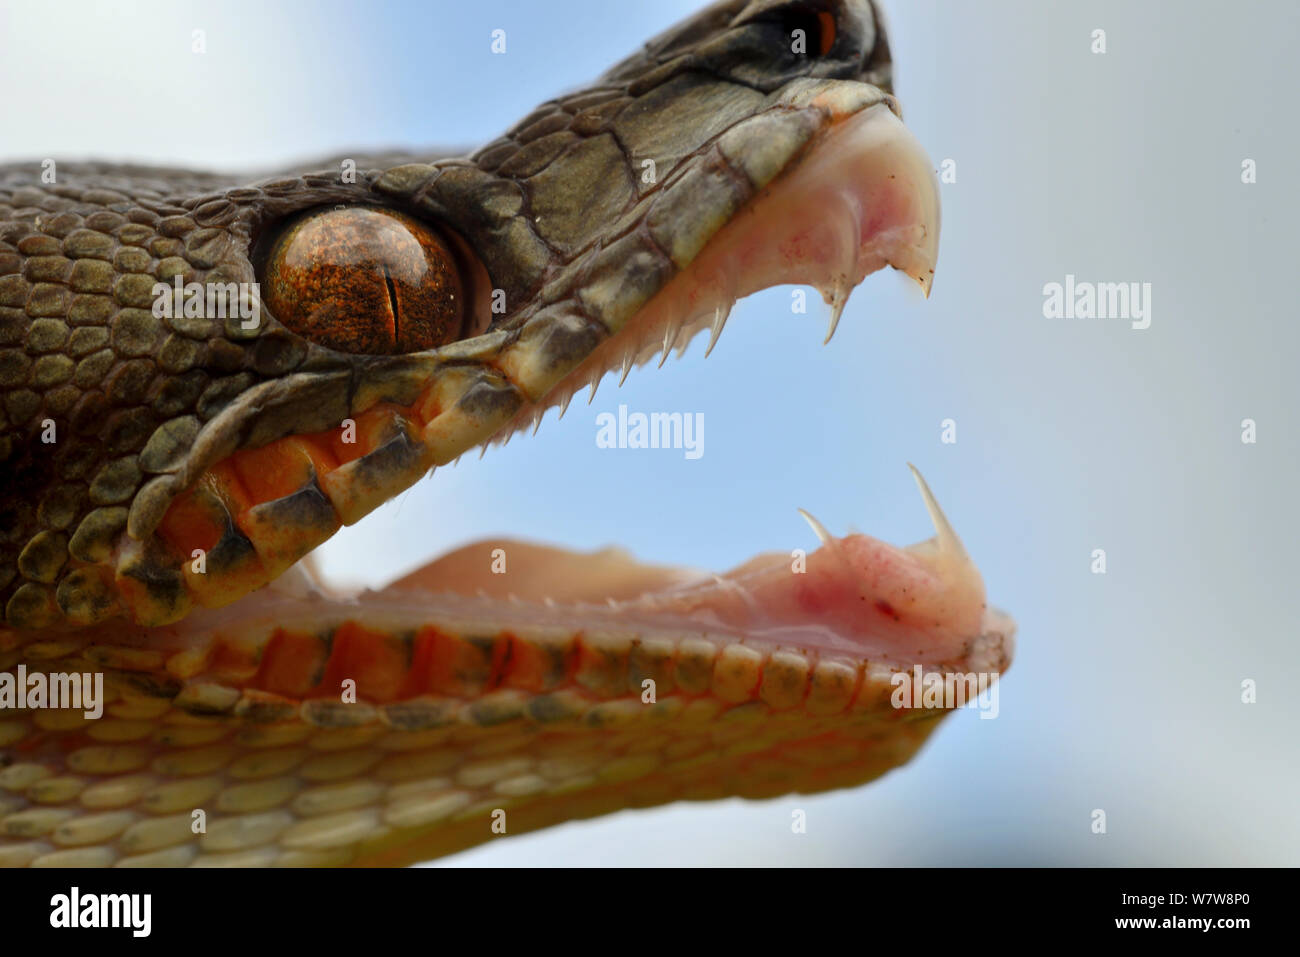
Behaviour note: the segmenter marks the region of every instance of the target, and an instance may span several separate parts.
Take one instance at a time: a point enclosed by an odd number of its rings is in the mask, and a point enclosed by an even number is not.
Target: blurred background
[[[590,407],[577,400],[562,422],[549,413],[539,434],[445,469],[325,545],[321,559],[335,579],[379,585],[449,547],[497,533],[586,549],[617,542],[645,559],[725,570],[757,552],[815,544],[794,508],[807,507],[838,534],[852,527],[901,544],[932,533],[904,462],[920,466],[983,572],[990,599],[1019,620],[1019,654],[1004,682],[996,721],[967,710],[949,718],[912,764],[865,788],[819,796],[675,806],[513,837],[448,859],[443,864],[780,865],[973,864],[1294,865],[1300,861],[1300,708],[1296,696],[1300,510],[1296,508],[1299,316],[1295,298],[1300,7],[1283,2],[885,0],[904,116],[938,167],[951,159],[937,281],[927,302],[899,274],[876,274],[854,293],[832,345],[822,348],[827,308],[791,315],[789,289],[768,290],[739,304],[709,361],[697,339],[683,360],[634,371],[621,391],[607,380]],[[700,5],[692,0],[403,2],[76,3],[63,7],[3,0],[0,24],[0,161],[91,157],[236,170],[264,169],[351,149],[483,143],[553,94],[579,86]],[[624,402],[633,410],[704,412],[705,453],[597,449],[595,417]],[[1070,275],[1081,281],[1151,283],[1151,327],[1139,331],[1120,319],[1045,319],[1042,287]],[[791,809],[807,811],[807,834],[790,834]],[[506,30],[507,54],[490,53],[492,30]],[[1107,834],[1091,833],[1093,809],[1106,811]],[[941,443],[942,420],[955,420],[957,442]],[[1241,703],[1244,680],[1257,683],[1257,704]],[[1093,549],[1105,549],[1106,574],[1092,573]],[[1243,419],[1254,419],[1258,441],[1242,443]],[[1244,161],[1254,160],[1258,182],[1242,183]],[[205,54],[191,53],[194,30],[204,30]]]

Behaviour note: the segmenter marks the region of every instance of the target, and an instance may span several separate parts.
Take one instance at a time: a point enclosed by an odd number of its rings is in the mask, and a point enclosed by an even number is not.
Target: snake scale
[[[922,481],[937,537],[903,550],[861,535],[830,536],[811,555],[763,555],[723,576],[641,566],[615,550],[584,555],[515,542],[481,542],[443,557],[377,593],[336,595],[303,572],[298,560],[436,467],[530,425],[602,376],[681,349],[702,329],[715,342],[732,301],[766,285],[803,281],[825,290],[836,320],[851,287],[887,264],[929,287],[938,243],[938,193],[928,159],[900,123],[884,26],[868,0],[723,0],[676,26],[582,90],[550,100],[471,156],[380,156],[256,181],[169,169],[61,163],[52,182],[38,162],[0,166],[0,865],[16,866],[389,865],[410,863],[559,822],[680,800],[763,797],[860,785],[907,761],[951,707],[898,708],[899,674],[1001,672],[1010,661],[1014,625],[985,603],[982,581]],[[78,675],[103,682],[97,706],[67,707]]]

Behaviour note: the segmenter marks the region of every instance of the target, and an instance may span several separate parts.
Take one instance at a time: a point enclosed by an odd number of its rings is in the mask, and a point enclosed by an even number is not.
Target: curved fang
[[[936,531],[934,541],[941,553],[952,558],[969,561],[969,557],[961,541],[939,505],[927,483],[915,466],[908,462],[909,467],[921,493],[926,508]]]

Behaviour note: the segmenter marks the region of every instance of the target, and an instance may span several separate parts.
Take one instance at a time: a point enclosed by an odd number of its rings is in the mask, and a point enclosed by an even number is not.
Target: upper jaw
[[[622,301],[605,297],[601,281],[579,289],[571,300],[541,315],[585,315],[592,306],[613,305],[613,310],[600,312],[603,335],[595,349],[543,395],[530,400],[495,437],[499,441],[527,425],[535,426],[549,406],[565,407],[575,392],[598,383],[605,374],[666,357],[673,348],[681,354],[698,331],[710,329],[708,350],[712,349],[734,302],[763,288],[791,283],[815,286],[832,308],[831,333],[852,289],[869,274],[889,265],[911,277],[928,296],[937,263],[940,222],[939,189],[929,157],[899,119],[896,101],[876,88],[851,81],[797,80],[774,97],[773,108],[735,126],[714,145],[733,176],[743,176],[752,186],[752,196],[737,206],[706,158],[698,171],[682,175],[621,244],[646,254],[652,245],[666,250],[675,271],[669,280],[634,298],[631,293],[641,275],[635,269],[620,275],[613,262],[596,276],[609,275]],[[616,245],[603,254],[613,261]]]

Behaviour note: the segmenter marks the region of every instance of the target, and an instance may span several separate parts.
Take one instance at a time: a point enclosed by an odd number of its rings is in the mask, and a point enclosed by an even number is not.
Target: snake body
[[[857,785],[907,761],[947,710],[897,708],[894,676],[921,664],[934,671],[1001,671],[1010,660],[1012,625],[985,606],[979,577],[925,489],[939,532],[934,542],[901,551],[859,535],[831,539],[794,569],[788,555],[766,556],[719,578],[640,567],[614,552],[582,556],[506,541],[469,546],[374,594],[335,597],[291,567],[343,524],[353,523],[436,466],[532,423],[590,381],[686,343],[738,296],[777,281],[825,281],[839,310],[848,287],[888,262],[929,283],[938,223],[932,181],[907,177],[898,157],[917,155],[896,117],[885,32],[867,0],[725,0],[678,25],[584,90],[549,101],[470,157],[386,157],[255,181],[166,169],[61,163],[53,183],[36,163],[0,167],[0,610],[0,865],[105,866],[404,864],[567,820],[685,799],[768,796]],[[386,263],[375,306],[329,291],[331,308],[384,314],[376,334],[314,332],[321,309],[293,318],[294,302],[343,280],[324,254],[251,324],[236,308],[160,311],[158,286],[261,284],[287,261],[272,238],[329,211],[322,243],[359,228],[357,210],[437,234],[423,243],[449,263],[435,286],[402,286]],[[32,700],[33,676],[103,675],[102,716]],[[443,340],[410,345],[423,298],[464,303],[438,314]],[[875,165],[860,189],[842,171],[869,153]],[[510,574],[486,572],[502,556]]]

